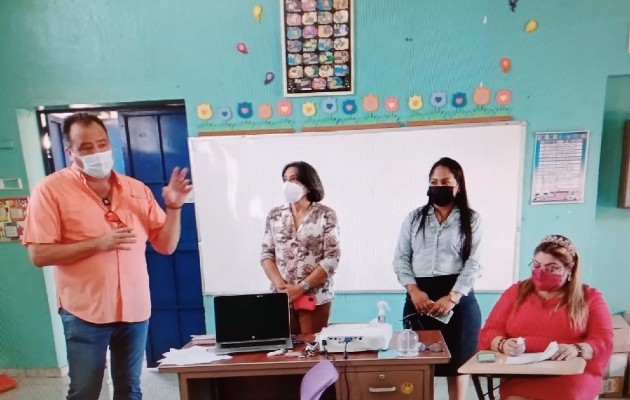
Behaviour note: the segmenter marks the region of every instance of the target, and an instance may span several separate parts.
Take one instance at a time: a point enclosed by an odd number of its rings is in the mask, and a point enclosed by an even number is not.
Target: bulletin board
[[[341,95],[353,94],[354,88],[354,73],[353,60],[354,40],[353,27],[354,23],[353,10],[353,0],[280,0],[283,57],[284,89],[285,96]]]
[[[0,198],[0,242],[20,242],[22,239],[24,231],[24,226],[28,204],[28,198],[24,197],[19,197],[15,198]]]

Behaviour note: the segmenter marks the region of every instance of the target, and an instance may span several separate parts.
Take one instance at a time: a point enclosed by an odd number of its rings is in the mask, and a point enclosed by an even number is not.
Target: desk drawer
[[[346,378],[341,372],[338,380],[339,386],[338,399],[345,400],[381,400],[424,399],[426,371],[419,370],[411,371],[395,371],[355,372],[347,374],[347,380],[351,397],[347,398]]]

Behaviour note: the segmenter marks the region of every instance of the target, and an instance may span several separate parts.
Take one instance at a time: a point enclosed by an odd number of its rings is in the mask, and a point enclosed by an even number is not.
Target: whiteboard
[[[391,266],[402,222],[410,211],[426,203],[430,168],[440,157],[447,156],[459,161],[464,170],[471,207],[482,215],[482,275],[475,286],[477,291],[502,291],[515,281],[517,271],[525,130],[523,122],[498,123],[326,133],[311,133],[202,137],[190,137],[189,144],[204,294],[245,293],[267,291],[270,286],[259,261],[266,216],[270,209],[283,203],[281,172],[284,166],[291,161],[307,161],[318,171],[325,190],[324,203],[335,210],[339,219],[341,258],[334,280],[334,290],[349,292],[402,291]]]

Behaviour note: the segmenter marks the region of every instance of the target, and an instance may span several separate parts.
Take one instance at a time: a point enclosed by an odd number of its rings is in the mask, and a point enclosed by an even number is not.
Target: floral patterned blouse
[[[318,305],[332,301],[334,294],[332,290],[333,276],[340,260],[339,233],[337,218],[335,211],[328,207],[318,203],[312,203],[308,213],[296,229],[291,209],[289,204],[273,208],[267,217],[264,237],[262,245],[261,260],[270,259],[275,261],[282,276],[287,283],[296,284],[309,276],[319,264],[326,272],[329,278],[321,285],[310,289],[308,293],[316,295]],[[277,291],[273,284],[270,290]]]

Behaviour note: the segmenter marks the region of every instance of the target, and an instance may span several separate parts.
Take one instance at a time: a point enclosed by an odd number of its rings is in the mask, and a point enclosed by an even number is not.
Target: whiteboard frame
[[[488,126],[521,126],[520,139],[519,170],[517,174],[519,178],[519,183],[517,197],[516,228],[514,248],[512,275],[512,284],[517,282],[520,263],[520,245],[524,179],[524,169],[526,134],[527,123],[523,121],[504,121],[500,122],[456,124],[379,129],[353,130],[325,132],[274,133],[255,135],[242,135],[214,136],[223,139],[228,138],[232,139],[243,138],[254,140],[269,137],[293,137],[319,136],[324,135],[329,136],[338,135],[343,136],[350,135],[381,134],[385,135],[389,132],[447,129],[473,127],[478,128]],[[204,269],[202,263],[203,257],[202,250],[202,233],[200,228],[199,213],[195,212],[195,217],[197,229],[200,266],[202,277],[202,291],[203,295],[215,296],[223,293],[207,291],[205,285]],[[381,290],[374,290],[334,289],[335,294],[367,294],[406,293],[402,286],[400,290],[385,289]],[[214,137],[212,136],[188,137],[188,142],[191,170],[191,175],[193,182],[199,182],[193,169],[194,161],[194,154],[193,147],[195,142],[206,141]],[[503,290],[495,289],[475,289],[475,293],[503,293]]]

